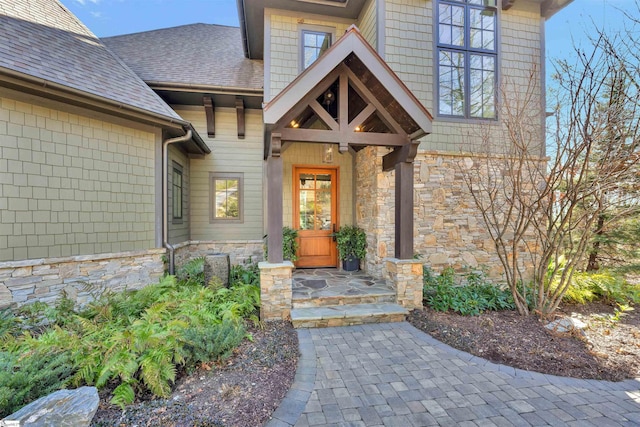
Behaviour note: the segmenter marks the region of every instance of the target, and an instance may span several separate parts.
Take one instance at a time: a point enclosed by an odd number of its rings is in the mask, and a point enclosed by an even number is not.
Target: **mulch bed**
[[[297,334],[289,322],[268,322],[258,328],[250,328],[253,340],[245,340],[235,351],[233,356],[219,364],[204,365],[191,374],[182,376],[178,381],[170,398],[143,400],[129,406],[123,411],[108,403],[109,396],[102,396],[99,408],[92,422],[92,426],[193,426],[209,426],[242,427],[264,425],[289,389],[294,377],[298,356]]]
[[[614,314],[614,307],[599,303],[582,305],[567,305],[560,310],[558,316],[572,316],[580,319],[589,326],[584,330],[586,337],[579,333],[559,334],[544,328],[545,323],[534,315],[523,317],[513,311],[487,312],[478,316],[463,316],[453,313],[437,312],[428,307],[412,311],[408,319],[410,323],[448,345],[494,362],[536,372],[578,378],[588,378],[615,381],[640,377],[640,308],[629,312],[616,323],[609,317]]]
[[[412,311],[408,319],[410,323],[448,345],[498,363],[537,372],[579,378],[590,378],[617,381],[640,376],[640,310],[631,311],[617,322],[609,320],[615,307],[597,303],[577,306],[565,306],[558,315],[575,316],[588,324],[585,338],[580,334],[558,334],[544,328],[544,324],[535,316],[521,317],[514,311],[488,312],[478,316],[463,316],[452,313],[441,313],[428,308]],[[263,425],[277,407],[292,383],[298,358],[297,334],[289,322],[269,322],[258,328],[251,328],[253,341],[245,340],[230,358],[218,364],[204,365],[189,375],[183,375],[178,381],[171,397],[167,399],[142,399],[122,411],[108,403],[108,396],[103,396],[92,426],[235,426],[239,427]]]

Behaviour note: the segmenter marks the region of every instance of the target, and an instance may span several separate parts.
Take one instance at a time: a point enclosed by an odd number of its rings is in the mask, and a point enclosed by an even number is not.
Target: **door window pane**
[[[332,183],[330,174],[299,174],[300,187],[299,196],[299,228],[302,230],[331,230],[333,226],[332,217],[332,199],[331,194]]]

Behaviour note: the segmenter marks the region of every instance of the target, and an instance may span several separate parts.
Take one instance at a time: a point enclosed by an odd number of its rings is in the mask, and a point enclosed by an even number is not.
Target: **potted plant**
[[[367,245],[366,240],[366,235],[363,229],[356,226],[343,226],[335,234],[339,258],[343,261],[343,270],[348,271],[355,271],[359,270],[360,260],[364,259],[366,255],[366,249]]]

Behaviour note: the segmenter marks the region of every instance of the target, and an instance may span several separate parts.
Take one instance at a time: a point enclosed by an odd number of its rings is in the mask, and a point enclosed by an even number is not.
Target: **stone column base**
[[[392,286],[396,291],[396,299],[397,303],[408,309],[419,308],[423,308],[423,266],[421,261],[406,259],[386,258],[383,260],[384,266],[384,276],[388,284]]]
[[[260,276],[261,302],[260,317],[262,321],[275,320],[285,320],[289,318],[292,306],[292,277],[293,265],[289,260],[282,263],[259,262]]]

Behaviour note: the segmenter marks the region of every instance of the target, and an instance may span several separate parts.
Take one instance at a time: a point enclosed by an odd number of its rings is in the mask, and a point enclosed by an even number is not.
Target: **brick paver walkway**
[[[602,381],[573,379],[533,373],[495,364],[449,347],[405,322],[319,329],[298,329],[301,354],[293,386],[268,423],[267,427],[288,426],[397,426],[401,427],[438,425],[455,426],[536,426],[541,425],[564,426],[640,426],[640,379],[616,383]]]

